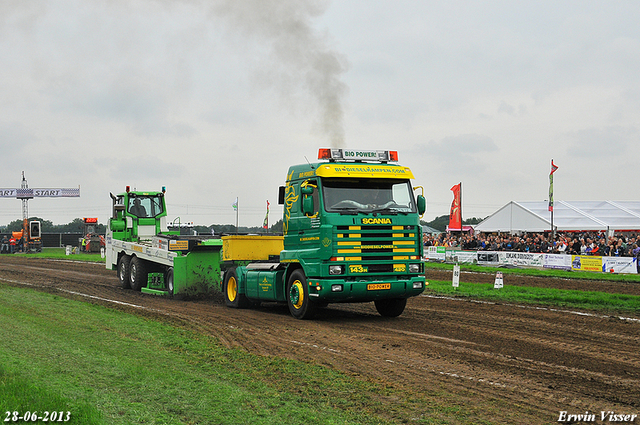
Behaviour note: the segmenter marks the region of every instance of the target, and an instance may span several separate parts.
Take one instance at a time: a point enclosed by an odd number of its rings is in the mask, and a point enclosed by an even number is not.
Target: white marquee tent
[[[557,231],[604,231],[608,232],[621,231],[640,231],[640,201],[554,201],[553,224]],[[548,201],[536,201],[518,202],[512,201],[474,227],[476,232],[499,232],[510,233],[551,231],[551,214],[548,210]]]

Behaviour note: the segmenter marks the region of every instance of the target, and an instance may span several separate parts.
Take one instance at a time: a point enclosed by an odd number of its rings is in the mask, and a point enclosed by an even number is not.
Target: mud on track
[[[250,310],[229,310],[217,299],[181,301],[147,295],[119,288],[115,273],[104,269],[104,265],[39,259],[20,255],[2,255],[0,259],[0,283],[25,286],[138,314],[150,315],[173,321],[218,338],[224,346],[242,348],[256,354],[279,356],[321,364],[370,380],[389,383],[411,395],[431,397],[448,405],[463,405],[473,415],[467,418],[473,422],[537,424],[557,422],[560,410],[575,414],[596,412],[614,410],[618,413],[640,413],[640,320],[598,315],[582,315],[558,310],[422,296],[410,299],[404,314],[396,319],[381,318],[371,304],[330,305],[313,321],[293,320],[286,308],[273,304]],[[519,284],[554,286],[591,285],[614,292],[640,293],[636,285],[595,282],[578,283],[552,279],[518,277]],[[415,406],[409,411],[400,409],[389,415],[397,420],[418,418],[425,412]],[[447,272],[434,272],[434,279],[451,279]],[[482,277],[463,275],[463,279],[481,281]]]

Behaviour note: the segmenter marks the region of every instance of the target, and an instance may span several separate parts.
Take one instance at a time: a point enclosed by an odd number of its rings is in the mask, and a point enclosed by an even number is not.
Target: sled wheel
[[[132,257],[130,264],[130,269],[129,278],[131,289],[138,291],[147,284],[147,276],[148,276],[146,267],[145,262],[137,257]]]
[[[129,274],[129,270],[131,258],[126,255],[122,255],[118,261],[117,270],[117,274],[120,284],[123,289],[130,289]]]
[[[168,268],[165,276],[165,283],[170,296],[174,295],[174,280],[173,267],[169,267],[171,268]]]

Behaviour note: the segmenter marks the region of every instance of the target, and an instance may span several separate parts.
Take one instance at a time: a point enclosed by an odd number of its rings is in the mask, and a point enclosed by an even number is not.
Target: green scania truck
[[[426,202],[423,194],[414,195],[411,169],[397,164],[397,151],[321,149],[316,162],[289,167],[285,186],[280,187],[279,201],[284,207],[282,236],[255,235],[199,236],[182,236],[176,231],[168,231],[164,189],[160,192],[127,191],[116,196],[112,194],[113,210],[106,235],[106,267],[117,271],[122,286],[152,294],[174,296],[188,296],[222,290],[227,307],[245,308],[264,302],[286,303],[292,315],[299,319],[311,319],[318,308],[337,302],[374,302],[377,310],[383,316],[394,317],[403,313],[407,298],[421,294],[425,287],[422,235],[419,218],[425,212]]]
[[[414,176],[409,168],[397,165],[397,151],[320,149],[317,163],[308,163],[289,167],[285,186],[279,188],[279,203],[284,205],[283,224],[283,243],[281,248],[261,253],[262,260],[236,266],[233,257],[239,255],[247,261],[252,258],[223,248],[223,259],[232,264],[225,272],[223,290],[227,306],[239,308],[263,301],[286,302],[292,315],[299,319],[311,318],[318,307],[340,302],[374,302],[377,310],[383,316],[394,317],[403,313],[407,298],[421,294],[425,287],[422,234],[419,219],[426,209],[424,194],[415,195],[410,181]],[[261,237],[254,237],[253,249],[261,244]]]

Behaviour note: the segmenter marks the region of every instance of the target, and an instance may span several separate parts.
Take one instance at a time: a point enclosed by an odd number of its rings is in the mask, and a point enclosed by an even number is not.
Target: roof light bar
[[[347,161],[364,161],[387,162],[398,162],[398,155],[397,151],[375,150],[354,150],[344,149],[322,148],[319,149],[318,158],[320,160],[330,160],[334,161],[338,160]]]

